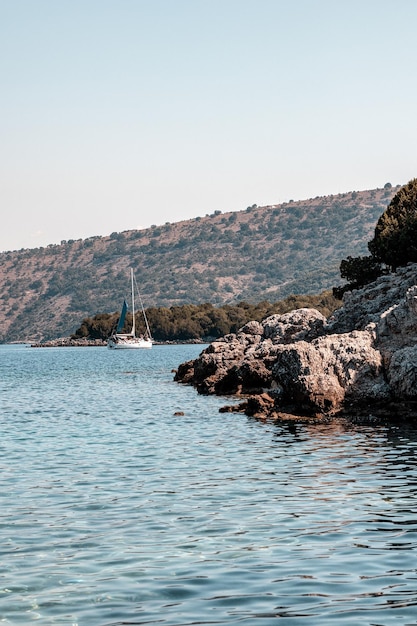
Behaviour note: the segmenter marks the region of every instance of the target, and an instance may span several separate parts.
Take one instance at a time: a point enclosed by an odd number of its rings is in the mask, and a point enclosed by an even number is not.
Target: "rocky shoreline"
[[[417,418],[417,264],[410,264],[391,274],[383,276],[363,288],[345,293],[342,306],[327,320],[315,309],[301,309],[282,315],[274,315],[261,322],[251,321],[238,331],[213,342],[194,360],[180,365],[175,375],[176,382],[193,385],[199,393],[233,396],[235,404],[224,407],[223,411],[239,411],[255,417],[277,419],[322,420],[348,417],[367,421],[381,418],[412,419]]]
[[[64,337],[65,338],[58,338],[51,340],[30,343],[30,347],[35,348],[67,347],[103,347],[107,346],[107,340],[82,338],[76,339]],[[203,344],[208,342],[199,341],[195,339],[194,340],[174,341],[153,341],[153,345],[184,345],[200,343]]]
[[[42,342],[35,342],[30,344],[30,347],[35,348],[67,347],[93,347],[91,346],[101,347],[106,346],[106,342],[102,340],[98,339],[75,339],[69,338],[63,337],[65,338],[59,338]]]

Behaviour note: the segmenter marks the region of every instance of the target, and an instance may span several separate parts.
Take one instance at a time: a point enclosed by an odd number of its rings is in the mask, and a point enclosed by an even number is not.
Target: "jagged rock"
[[[287,413],[315,416],[332,415],[361,411],[369,416],[403,414],[417,418],[417,264],[410,264],[395,273],[383,276],[368,286],[345,294],[342,307],[327,321],[319,312],[309,309],[302,309],[285,314],[272,316],[261,322],[249,322],[234,335],[229,335],[213,343],[194,361],[179,368],[176,380],[193,384],[200,393],[235,394],[250,396],[239,408],[250,415],[268,415],[274,417]]]
[[[185,384],[195,384],[194,371],[194,359],[180,364],[175,372],[174,381],[180,381]]]
[[[343,402],[353,396],[356,402],[360,403],[389,396],[388,386],[384,380],[381,354],[373,348],[374,337],[369,331],[353,331],[352,333],[320,337],[310,343],[303,341],[287,346],[283,346],[272,369],[273,378],[282,389],[282,400],[308,411],[319,411],[329,413],[339,410]]]
[[[250,321],[241,328],[240,332],[247,335],[252,335],[256,336],[258,335],[262,336],[264,332],[264,328],[263,328],[262,324],[256,321]]]
[[[326,318],[315,309],[303,308],[281,315],[273,315],[269,317],[262,322],[264,339],[270,338],[273,343],[290,343],[301,340],[310,340],[323,334],[327,323]]]
[[[221,394],[261,393],[272,385],[271,369],[276,357],[277,344],[318,336],[319,329],[324,329],[326,319],[317,310],[305,308],[282,315],[272,315],[261,324],[257,322],[250,322],[241,328],[237,334],[230,334],[213,343],[201,353],[197,359],[179,367],[174,380],[195,385],[199,393],[208,394],[212,393]]]
[[[417,264],[410,264],[405,267],[397,269],[396,273],[382,276],[372,283],[360,289],[345,293],[343,300],[343,306],[334,313],[329,320],[328,331],[332,333],[342,333],[354,330],[364,330],[370,322],[378,324],[382,314],[391,307],[396,305],[404,298],[409,288],[417,285]]]
[[[413,346],[400,349],[394,353],[390,361],[388,372],[388,378],[390,387],[395,398],[400,399],[417,399],[417,347]]]
[[[377,343],[380,348],[386,352],[392,353],[396,350],[411,343],[417,344],[417,286],[413,286],[406,291],[405,296],[399,303],[392,306],[382,313],[377,328]]]
[[[266,393],[262,393],[254,396],[249,397],[246,403],[245,409],[245,413],[250,416],[261,417],[265,415],[270,415],[274,412],[275,408],[275,402],[274,398],[270,395]]]

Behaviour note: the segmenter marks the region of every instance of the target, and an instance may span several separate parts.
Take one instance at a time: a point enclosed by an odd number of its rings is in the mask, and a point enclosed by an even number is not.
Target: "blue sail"
[[[124,326],[127,309],[127,304],[125,299],[124,301],[121,313],[117,327],[116,331],[117,333],[121,333],[123,329]]]

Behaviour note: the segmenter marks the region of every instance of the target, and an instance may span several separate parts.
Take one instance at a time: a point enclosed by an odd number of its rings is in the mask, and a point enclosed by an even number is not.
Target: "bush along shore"
[[[303,308],[281,315],[273,315],[260,322],[252,321],[244,325],[238,332],[226,335],[203,350],[197,359],[180,365],[175,375],[176,382],[194,385],[200,394],[230,395],[239,398],[239,403],[224,407],[222,411],[237,411],[261,418],[284,419],[322,419],[339,417],[374,418],[417,418],[417,264],[413,263],[397,269],[395,273],[384,275],[362,288],[344,293],[343,306],[327,319],[315,309]]]

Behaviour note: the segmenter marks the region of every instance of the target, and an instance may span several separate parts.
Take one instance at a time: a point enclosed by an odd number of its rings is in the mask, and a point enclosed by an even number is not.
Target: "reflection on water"
[[[148,354],[117,353],[96,348],[36,350],[0,347],[1,404],[0,475],[0,618],[4,624],[21,625],[30,623],[96,626],[131,624],[263,624],[416,625],[417,601],[416,429],[399,426],[365,426],[259,423],[244,416],[218,413],[223,400],[198,396],[193,389],[173,384],[171,369],[201,351],[198,346],[156,347]]]

